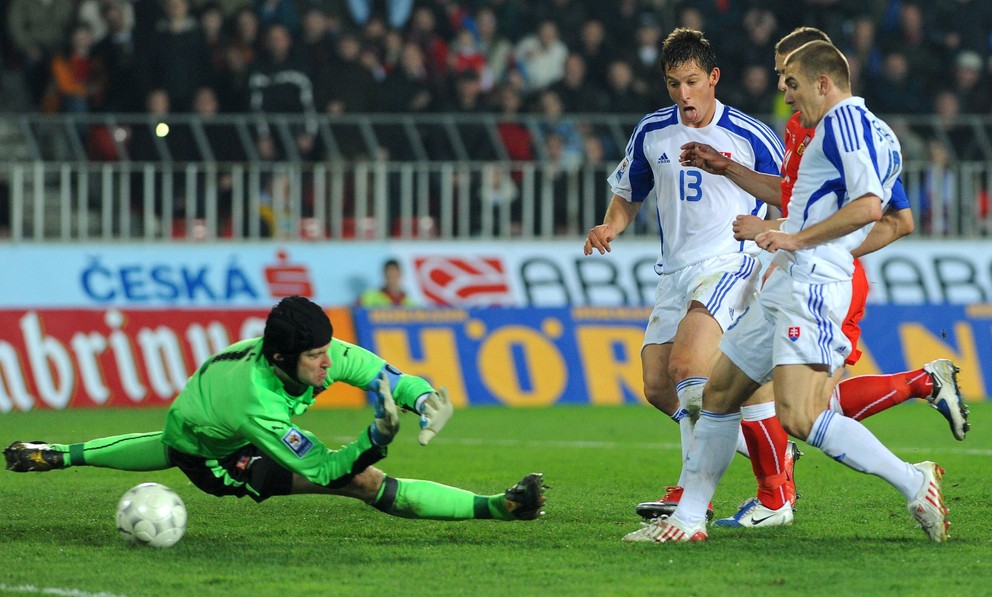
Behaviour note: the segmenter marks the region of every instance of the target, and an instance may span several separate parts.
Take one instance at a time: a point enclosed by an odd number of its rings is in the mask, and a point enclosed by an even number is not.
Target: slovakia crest
[[[788,337],[791,341],[795,342],[799,339],[801,330],[799,326],[790,326],[788,329]]]

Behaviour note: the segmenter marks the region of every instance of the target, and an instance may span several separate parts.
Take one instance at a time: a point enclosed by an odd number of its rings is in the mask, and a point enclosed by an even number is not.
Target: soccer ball
[[[161,548],[170,547],[179,541],[185,530],[187,519],[187,511],[181,498],[171,489],[161,484],[148,482],[138,485],[127,491],[121,498],[118,504],[116,519],[117,527],[121,535],[128,543],[144,545]]]

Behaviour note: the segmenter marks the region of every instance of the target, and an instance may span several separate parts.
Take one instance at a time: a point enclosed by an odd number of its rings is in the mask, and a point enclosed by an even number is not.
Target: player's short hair
[[[799,72],[808,79],[813,80],[825,74],[839,88],[845,91],[850,91],[850,71],[848,61],[841,51],[832,44],[824,41],[813,41],[802,46],[788,55],[785,60],[785,66],[797,63]]]
[[[776,54],[787,55],[804,45],[813,41],[824,41],[828,43],[832,43],[830,37],[823,31],[813,27],[804,26],[798,27],[778,41],[775,46],[775,50]]]
[[[701,31],[687,28],[677,28],[670,33],[663,43],[661,55],[661,64],[665,70],[694,62],[703,70],[708,73],[718,66],[714,48]]]

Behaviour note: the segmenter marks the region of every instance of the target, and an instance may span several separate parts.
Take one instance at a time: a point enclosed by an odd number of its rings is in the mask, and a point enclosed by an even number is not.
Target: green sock
[[[161,441],[161,432],[129,434],[96,439],[81,443],[71,444],[52,444],[51,448],[65,453],[65,463],[66,467],[84,465],[130,471],[148,471],[168,469],[172,466],[169,460],[166,447]]]
[[[504,494],[484,496],[465,490],[429,481],[408,479],[398,479],[386,476],[377,498],[371,505],[388,514],[405,518],[443,520],[492,519],[509,520],[514,519],[506,509]]]

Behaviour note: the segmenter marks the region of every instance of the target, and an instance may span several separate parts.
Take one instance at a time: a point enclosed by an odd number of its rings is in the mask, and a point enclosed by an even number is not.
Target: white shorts
[[[679,324],[685,316],[692,301],[701,303],[725,331],[744,312],[760,281],[760,265],[756,259],[744,253],[732,253],[708,259],[673,272],[661,275],[655,293],[655,305],[648,322],[642,347],[651,344],[665,344],[673,341]]]
[[[795,281],[779,267],[773,272],[756,300],[739,320],[726,331],[719,347],[749,378],[763,384],[770,380],[773,366],[795,364],[818,364],[827,366],[831,374],[843,366],[852,346],[841,328],[851,302],[851,282],[845,281],[822,284],[812,284]]]

